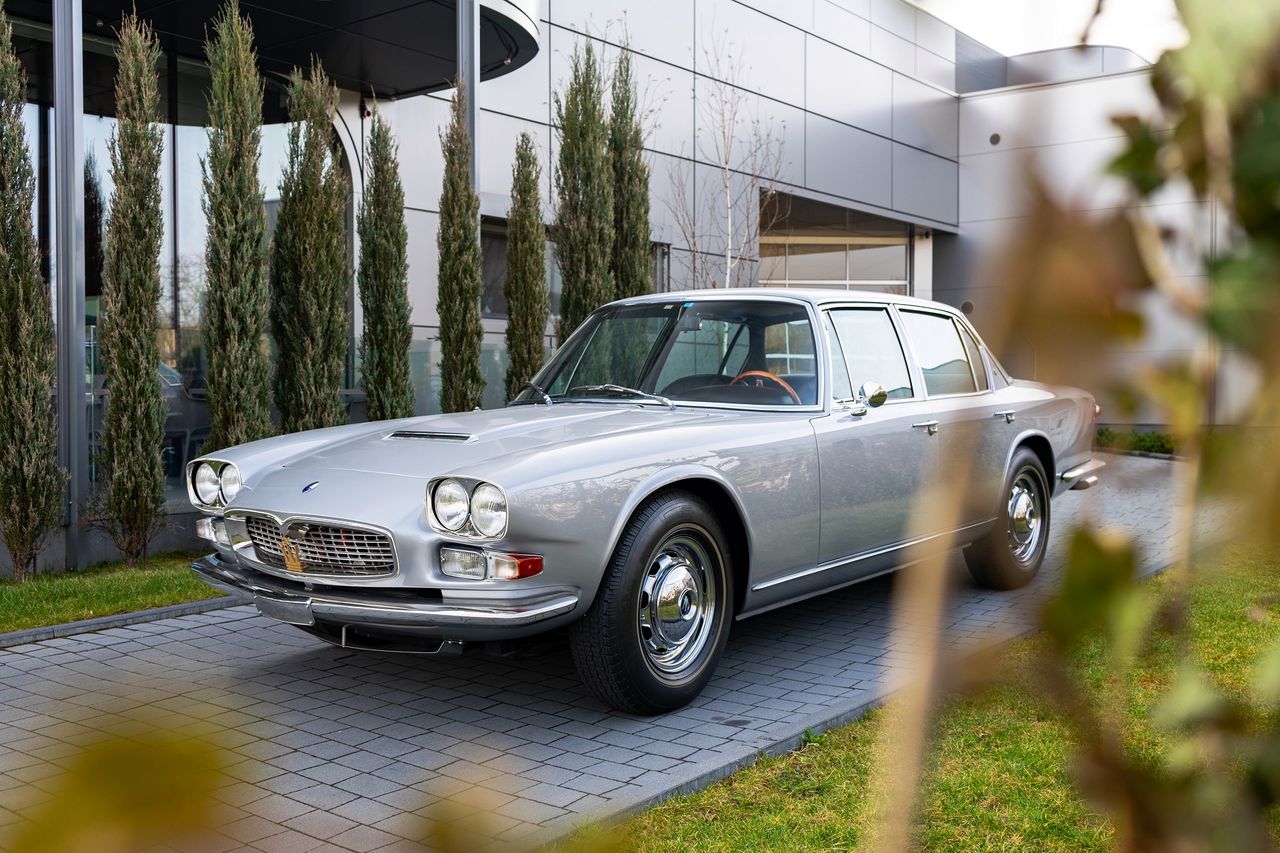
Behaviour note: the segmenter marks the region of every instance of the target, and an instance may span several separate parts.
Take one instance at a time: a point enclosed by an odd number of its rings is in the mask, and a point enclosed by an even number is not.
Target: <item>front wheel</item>
[[[732,579],[725,559],[728,552],[723,531],[713,511],[702,500],[686,492],[672,491],[655,496],[639,509],[628,525],[603,578],[595,600],[585,616],[571,627],[570,638],[575,665],[584,681],[599,699],[618,710],[642,714],[661,713],[679,708],[695,698],[711,678],[728,637],[733,598]]]
[[[1021,448],[1014,456],[1010,467],[998,520],[991,530],[964,551],[965,561],[976,583],[993,589],[1008,590],[1019,588],[1030,582],[1038,572],[1043,561],[1050,529],[1050,492],[1044,468],[1038,456],[1028,448]]]

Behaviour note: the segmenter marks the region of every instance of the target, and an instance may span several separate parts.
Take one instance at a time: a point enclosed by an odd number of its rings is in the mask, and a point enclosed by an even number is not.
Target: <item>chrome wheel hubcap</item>
[[[1038,551],[1044,530],[1042,493],[1033,473],[1024,471],[1015,479],[1010,492],[1007,511],[1010,548],[1015,559],[1021,563],[1029,563]]]
[[[669,534],[657,550],[650,563],[641,587],[638,604],[638,626],[643,649],[648,662],[660,676],[678,677],[698,659],[709,639],[714,621],[716,606],[718,557],[709,539],[700,528],[682,528]]]

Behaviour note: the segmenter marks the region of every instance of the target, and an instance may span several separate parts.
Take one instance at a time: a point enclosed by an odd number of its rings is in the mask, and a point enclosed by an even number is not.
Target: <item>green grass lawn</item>
[[[1012,642],[999,653],[1000,682],[974,694],[951,698],[938,717],[927,757],[921,807],[915,830],[916,848],[931,850],[1104,850],[1113,842],[1109,821],[1090,809],[1071,784],[1072,741],[1069,728],[1028,687],[1040,637]],[[593,826],[584,829],[562,849],[591,849],[610,838],[638,851],[848,850],[863,842],[871,821],[871,786],[880,730],[896,711],[893,702],[845,728],[826,733],[790,755],[766,759],[700,792],[672,800],[634,818],[609,833]],[[1191,621],[1195,654],[1204,670],[1225,691],[1243,699],[1258,655],[1280,636],[1280,575],[1273,560],[1234,555],[1222,571],[1200,570],[1192,598]],[[1158,634],[1136,668],[1124,694],[1126,747],[1140,760],[1159,761],[1166,746],[1163,737],[1146,722],[1150,708],[1172,681],[1178,662],[1173,638]],[[1108,669],[1102,648],[1094,646],[1081,653],[1077,671],[1096,696],[1103,690]],[[1152,582],[1163,595],[1169,582],[1159,577]]]
[[[199,581],[190,569],[194,554],[171,554],[150,558],[148,569],[128,568],[120,564],[107,564],[78,573],[40,574],[22,584],[0,580],[0,633],[38,627],[221,596],[221,592]]]

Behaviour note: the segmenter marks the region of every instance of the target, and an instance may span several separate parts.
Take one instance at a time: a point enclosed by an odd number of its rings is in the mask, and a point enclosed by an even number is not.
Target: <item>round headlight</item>
[[[472,495],[470,508],[472,524],[478,532],[487,537],[498,537],[505,531],[507,520],[507,506],[505,496],[501,490],[494,485],[483,483],[477,487]]]
[[[218,473],[210,463],[206,462],[200,464],[197,468],[194,475],[194,489],[197,499],[205,505],[212,506],[218,503],[220,492],[220,482]]]
[[[457,480],[447,479],[437,485],[433,497],[433,510],[437,520],[446,530],[455,531],[461,529],[465,523],[469,512],[469,496],[465,487]]]
[[[220,476],[220,487],[223,500],[228,503],[232,501],[241,489],[243,484],[239,469],[233,464],[228,464],[223,467]]]

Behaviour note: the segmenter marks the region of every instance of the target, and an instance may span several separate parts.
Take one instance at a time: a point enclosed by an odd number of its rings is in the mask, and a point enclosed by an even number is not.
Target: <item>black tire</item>
[[[619,711],[641,714],[661,713],[682,707],[698,695],[712,676],[728,638],[734,598],[727,540],[714,512],[704,501],[686,492],[674,490],[657,494],[639,508],[624,531],[591,607],[570,629],[571,650],[580,677],[600,700]],[[667,607],[658,614],[659,588],[666,596]]]
[[[1024,447],[1015,453],[1008,471],[996,521],[991,530],[964,551],[965,560],[971,575],[978,584],[992,589],[1011,590],[1025,586],[1036,576],[1043,561],[1050,530],[1051,499],[1052,493],[1044,467],[1036,453]]]

